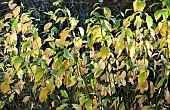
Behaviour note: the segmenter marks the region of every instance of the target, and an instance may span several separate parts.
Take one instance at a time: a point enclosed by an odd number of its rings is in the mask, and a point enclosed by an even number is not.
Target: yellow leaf
[[[48,91],[47,87],[43,88],[42,88],[39,95],[39,101],[42,103],[47,99]]]
[[[149,110],[149,107],[148,106],[144,106],[141,110]]]
[[[70,31],[66,28],[63,30],[62,31],[60,34],[60,42],[63,43],[64,43],[69,34]]]
[[[47,79],[46,84],[47,89],[51,91],[51,93],[55,90],[55,86],[53,82],[53,80],[48,80]]]
[[[56,108],[56,110],[62,110],[69,104],[62,104],[61,106]]]
[[[17,6],[13,11],[14,18],[18,16],[20,13],[20,6]]]
[[[9,18],[12,18],[12,14],[11,13],[7,13],[5,16],[4,20],[5,18],[5,20]]]
[[[142,18],[141,20],[140,16],[136,16],[135,23],[134,21],[134,26],[138,27],[136,28],[139,29],[140,28],[142,23]]]
[[[110,56],[110,48],[105,46],[103,46],[100,50],[100,55],[102,58],[104,60]]]
[[[133,6],[134,12],[139,11],[137,10],[143,11],[146,5],[145,0],[136,0],[133,2]]]
[[[45,23],[44,30],[44,31],[49,29],[52,25],[52,23],[50,22],[46,24]]]
[[[30,96],[25,96],[22,102],[26,103],[27,102],[29,101]]]
[[[131,46],[129,51],[130,53],[131,60],[133,58],[135,54],[135,50],[134,46]]]
[[[43,43],[47,42],[54,41],[55,38],[53,37],[49,37],[43,41],[45,42]]]
[[[130,24],[130,20],[129,20],[131,16],[129,16],[123,21],[123,25],[124,27],[128,27]]]
[[[4,82],[1,84],[1,91],[3,94],[7,93],[10,89],[10,85],[8,83]]]
[[[62,84],[62,79],[58,76],[57,77],[56,75],[55,84],[59,89]]]
[[[152,81],[150,81],[150,93],[153,94],[155,90],[155,88]]]
[[[14,9],[17,5],[18,4],[13,4],[13,1],[11,0],[8,2],[8,6],[11,10]]]

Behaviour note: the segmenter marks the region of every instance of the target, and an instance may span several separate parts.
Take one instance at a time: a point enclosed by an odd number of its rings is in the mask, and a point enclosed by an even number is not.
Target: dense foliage
[[[121,16],[114,16],[110,8],[104,6],[102,0],[98,3],[95,3],[88,19],[85,20],[83,27],[79,26],[80,16],[76,15],[73,16],[70,10],[59,1],[53,3],[55,9],[42,13],[47,15],[50,20],[42,26],[39,25],[40,21],[34,17],[31,9],[27,11],[24,10],[24,5],[19,6],[11,1],[7,4],[10,10],[0,21],[0,99],[0,109],[19,109],[23,110],[35,109],[42,110],[53,109],[60,110],[64,109],[69,110],[85,110],[111,109],[120,110],[134,110],[139,109],[146,110],[150,110],[160,109],[164,110],[169,109],[170,99],[169,77],[170,65],[169,61],[170,55],[170,23],[169,19],[170,11],[170,4],[168,0],[162,0],[149,5],[143,0],[135,0],[133,3],[133,9],[127,9],[121,12]],[[159,10],[154,7],[161,7]]]

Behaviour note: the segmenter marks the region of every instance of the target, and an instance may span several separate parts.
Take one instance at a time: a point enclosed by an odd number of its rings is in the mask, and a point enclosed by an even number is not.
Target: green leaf
[[[54,27],[50,30],[55,33],[56,32],[59,30],[55,27]]]
[[[19,69],[22,62],[22,58],[18,57],[19,56],[15,56],[12,58],[12,62],[16,70],[18,70]]]
[[[108,7],[104,7],[104,14],[107,19],[110,20],[111,16],[111,11]]]
[[[106,108],[107,105],[107,102],[110,102],[109,98],[106,98],[102,100],[102,102]]]
[[[69,104],[62,104],[61,106],[56,108],[56,110],[62,110]]]
[[[38,67],[36,73],[35,78],[35,82],[37,82],[43,77],[45,69],[44,69],[40,67]]]
[[[64,48],[64,55],[63,55],[66,59],[70,59],[70,63],[73,64],[74,62],[74,58],[73,54],[68,51],[68,49]]]
[[[103,46],[100,50],[100,55],[102,58],[104,60],[110,56],[110,48],[105,46]]]
[[[146,16],[146,22],[149,30],[151,28],[153,24],[153,20],[151,16],[147,15]]]
[[[6,102],[0,101],[0,109],[2,109],[4,107],[5,103]]]
[[[68,98],[68,95],[66,91],[65,90],[61,90],[60,92],[64,98]]]

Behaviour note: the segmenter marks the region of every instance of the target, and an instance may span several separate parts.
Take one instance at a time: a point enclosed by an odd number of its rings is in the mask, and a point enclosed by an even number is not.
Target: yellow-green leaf
[[[48,80],[46,82],[46,86],[48,90],[52,93],[55,89],[55,85],[54,84],[53,79]]]
[[[22,58],[18,57],[20,56],[15,56],[12,58],[12,62],[16,70],[18,70],[20,67],[22,62]]]
[[[45,69],[44,69],[40,67],[39,67],[36,72],[35,78],[35,82],[37,82],[43,77]]]
[[[148,77],[149,73],[149,71],[147,71],[141,70],[138,78],[138,82],[137,89],[140,89],[141,87],[144,83]]]
[[[86,100],[85,104],[85,108],[88,110],[92,110],[92,100],[88,99],[89,100]]]
[[[161,79],[158,83],[156,87],[156,89],[159,89],[167,78],[168,77],[165,77]]]
[[[162,11],[161,10],[157,10],[154,14],[155,20],[158,21],[162,14]]]
[[[133,2],[133,6],[134,12],[139,11],[137,10],[143,11],[146,5],[145,0],[136,0]]]
[[[153,20],[151,16],[147,15],[146,16],[146,22],[149,30],[151,28],[153,24]]]
[[[110,20],[111,16],[111,11],[108,7],[104,7],[104,14],[107,19]]]
[[[110,48],[105,46],[103,46],[100,50],[100,55],[102,58],[104,60],[110,56]]]
[[[5,103],[6,102],[0,101],[0,109],[2,109],[4,107]]]
[[[72,104],[73,108],[76,110],[82,110],[81,106],[77,104]]]
[[[60,56],[57,61],[55,61],[52,65],[52,69],[57,71],[61,66],[62,65],[63,57],[64,56]]]
[[[47,87],[43,88],[42,88],[39,95],[39,101],[42,103],[47,99],[48,91]]]
[[[56,108],[56,110],[62,110],[69,104],[62,104],[61,106]]]
[[[45,23],[44,30],[48,30],[52,25],[52,23],[50,22],[46,24]]]

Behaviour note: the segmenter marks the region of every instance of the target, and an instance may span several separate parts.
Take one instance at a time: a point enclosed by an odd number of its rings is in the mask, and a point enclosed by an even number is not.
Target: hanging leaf
[[[111,11],[108,7],[104,7],[104,14],[107,19],[110,20],[111,16]]]
[[[60,42],[63,43],[64,43],[69,34],[70,31],[66,28],[63,30],[62,31],[60,34]]]
[[[149,30],[151,28],[153,24],[153,20],[151,16],[147,15],[146,16],[146,22]]]
[[[104,60],[110,56],[110,51],[109,47],[103,46],[100,50],[100,55],[102,58]]]
[[[12,62],[16,70],[18,71],[18,69],[19,69],[22,62],[22,58],[18,57],[20,56],[15,56],[13,57],[12,58]]]
[[[36,73],[35,78],[35,82],[37,82],[43,77],[45,69],[44,69],[40,67],[38,67]]]
[[[50,22],[46,24],[45,23],[44,30],[44,31],[49,29],[52,25],[52,23]]]
[[[61,106],[56,108],[56,110],[62,110],[66,107],[67,107],[68,104],[62,104]]]
[[[133,6],[134,12],[135,12],[139,10],[139,11],[143,11],[146,5],[145,0],[136,0],[133,2]]]
[[[47,87],[43,88],[42,88],[39,95],[39,101],[42,103],[47,99],[48,91]]]

